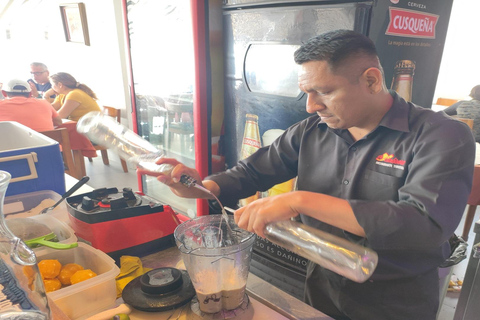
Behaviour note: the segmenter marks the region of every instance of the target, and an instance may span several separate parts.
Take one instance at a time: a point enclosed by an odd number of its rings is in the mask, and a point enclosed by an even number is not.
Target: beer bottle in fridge
[[[246,121],[241,151],[241,159],[245,159],[254,153],[261,148],[261,140],[259,131],[258,120],[258,116],[253,114],[246,114]],[[259,197],[259,191],[257,193],[245,199],[241,199],[239,203],[241,207],[244,206],[258,199]]]
[[[407,101],[411,101],[412,97],[413,78],[415,69],[415,61],[409,60],[400,60],[396,62],[394,69],[394,75],[391,87],[391,89],[395,91],[402,97]]]

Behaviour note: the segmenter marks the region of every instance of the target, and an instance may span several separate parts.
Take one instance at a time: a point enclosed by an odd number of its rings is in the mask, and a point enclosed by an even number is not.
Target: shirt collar
[[[383,126],[393,130],[408,132],[410,131],[408,119],[409,118],[410,104],[406,101],[393,90],[389,90],[389,91],[393,98],[393,103],[391,108],[387,112],[382,119],[379,124],[379,126]]]

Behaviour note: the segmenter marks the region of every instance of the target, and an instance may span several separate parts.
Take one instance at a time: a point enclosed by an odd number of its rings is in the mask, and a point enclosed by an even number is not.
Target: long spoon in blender
[[[226,237],[231,239],[233,244],[238,244],[237,238],[235,236],[232,230],[228,221],[228,216],[222,204],[216,196],[209,190],[203,187],[196,183],[196,181],[191,185],[192,186],[207,193],[215,198],[215,199],[219,204],[221,208],[222,214],[222,218],[224,219],[221,219],[219,227],[221,231],[222,220],[225,220],[227,231],[228,236]]]
[[[58,206],[61,202],[71,195],[87,182],[88,182],[89,178],[88,176],[85,176],[80,180],[70,189],[65,193],[59,201],[52,206],[44,209],[40,212],[40,214],[44,214],[52,210]]]

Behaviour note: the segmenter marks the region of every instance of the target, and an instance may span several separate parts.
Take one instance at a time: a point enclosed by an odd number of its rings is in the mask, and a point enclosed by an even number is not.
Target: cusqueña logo
[[[435,39],[436,36],[435,31],[439,16],[434,14],[405,9],[389,7],[389,13],[390,19],[389,24],[385,33],[387,35],[407,37],[431,39]]]

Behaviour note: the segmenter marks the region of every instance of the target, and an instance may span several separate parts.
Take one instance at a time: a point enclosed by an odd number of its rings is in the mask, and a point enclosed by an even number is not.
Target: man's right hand
[[[31,89],[31,93],[33,98],[37,98],[39,94],[35,84],[33,81],[28,81],[29,84]]]
[[[204,185],[197,170],[188,167],[179,162],[175,159],[171,158],[161,158],[156,161],[156,165],[169,164],[174,167],[172,171],[166,174],[158,172],[149,171],[142,168],[137,168],[137,173],[144,174],[157,177],[157,180],[169,187],[174,194],[180,197],[187,198],[211,199],[215,198],[206,192],[194,187],[188,187],[182,184],[180,181],[182,175],[187,175],[195,179],[199,185],[214,193],[214,194],[218,196],[218,186],[212,181],[207,181]]]

